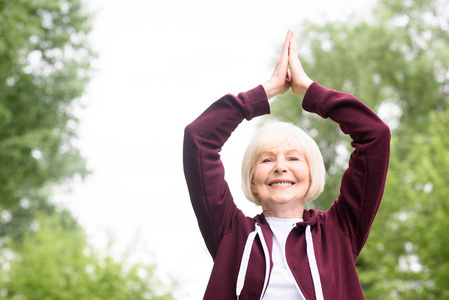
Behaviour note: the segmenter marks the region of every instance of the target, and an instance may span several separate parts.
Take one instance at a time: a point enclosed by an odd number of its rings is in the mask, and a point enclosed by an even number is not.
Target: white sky
[[[122,253],[132,246],[134,261],[156,262],[161,279],[171,275],[179,281],[178,299],[201,299],[207,283],[212,261],[205,247],[190,204],[182,167],[182,143],[184,127],[195,118],[214,101],[226,93],[238,93],[252,88],[268,79],[288,28],[299,31],[302,20],[344,19],[350,12],[364,13],[374,1],[342,0],[338,1],[326,0],[305,1],[297,0],[229,0],[225,1],[203,0],[129,0],[125,2],[116,0],[88,0],[90,10],[97,11],[91,40],[100,57],[95,63],[97,71],[83,98],[86,107],[80,112],[79,145],[93,173],[85,182],[76,182],[71,193],[60,193],[55,196],[55,201],[70,208],[87,232],[91,243],[99,249],[104,249],[111,237],[115,242],[115,253]],[[222,153],[230,186],[239,207],[250,216],[260,212],[245,199],[240,188],[240,164],[244,149],[254,130],[256,121],[244,123],[229,140]]]

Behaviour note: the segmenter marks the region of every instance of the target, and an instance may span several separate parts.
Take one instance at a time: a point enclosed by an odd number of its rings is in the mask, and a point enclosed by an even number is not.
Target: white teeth
[[[271,186],[286,186],[293,185],[293,183],[289,182],[276,182],[278,183],[273,183],[269,185]]]

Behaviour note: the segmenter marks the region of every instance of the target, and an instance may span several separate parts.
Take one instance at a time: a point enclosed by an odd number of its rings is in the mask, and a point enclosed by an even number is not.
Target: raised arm
[[[263,87],[260,85],[254,89],[236,96],[229,94],[216,101],[203,113],[185,129],[183,159],[185,176],[190,194],[190,198],[197,218],[200,229],[209,251],[214,258],[223,235],[233,227],[243,215],[236,207],[224,177],[224,169],[219,153],[222,147],[235,129],[245,118],[249,120],[256,116],[268,113],[269,109],[268,101]]]
[[[304,98],[303,107],[307,111],[316,113],[324,118],[329,118],[339,124],[343,133],[350,135],[354,150],[351,154],[348,167],[342,178],[339,196],[327,213],[326,222],[332,223],[335,228],[340,228],[343,233],[350,236],[354,254],[358,255],[366,241],[372,223],[379,207],[384,190],[389,161],[390,132],[388,126],[368,107],[352,95],[327,89],[314,82],[309,88]]]
[[[371,225],[377,212],[384,190],[389,161],[390,131],[388,127],[373,111],[351,94],[330,90],[311,80],[304,71],[297,56],[296,39],[293,35],[291,42],[289,61],[292,77],[292,88],[295,94],[305,94],[302,107],[307,111],[317,114],[324,118],[329,118],[339,124],[342,132],[351,136],[354,149],[350,156],[349,165],[342,178],[339,197],[326,214],[326,222],[332,223],[333,228],[340,228],[342,233],[350,236],[354,254],[358,255],[367,239]]]
[[[235,205],[227,184],[224,178],[224,168],[220,158],[220,150],[232,133],[244,119],[250,120],[255,117],[270,112],[268,99],[280,93],[285,93],[290,86],[288,78],[288,51],[291,31],[284,42],[281,56],[270,79],[261,85],[245,93],[241,93],[237,96],[229,94],[216,101],[203,113],[185,129],[183,158],[185,175],[193,207],[204,239],[210,253],[214,257],[223,236],[233,228],[244,215]]]

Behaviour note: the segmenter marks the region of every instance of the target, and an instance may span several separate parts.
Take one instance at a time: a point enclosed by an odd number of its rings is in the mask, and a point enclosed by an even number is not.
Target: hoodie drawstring
[[[261,229],[259,225],[255,223],[255,230],[249,234],[245,245],[240,267],[237,279],[236,291],[237,299],[239,299],[241,292],[243,288],[247,270],[250,256],[253,243],[256,235],[259,235],[263,249],[266,260],[266,265],[265,278],[264,282],[263,291],[266,289],[268,282],[270,266],[269,252]],[[263,296],[263,292],[261,298],[261,300]]]
[[[238,300],[243,288],[246,275],[252,247],[256,235],[259,235],[265,256],[266,266],[264,285],[262,291],[265,291],[268,284],[270,265],[270,257],[267,245],[264,239],[262,231],[259,225],[255,225],[255,230],[249,234],[245,245],[243,254],[237,279],[236,294]],[[320,277],[315,255],[312,235],[311,232],[310,225],[307,225],[305,232],[306,244],[306,250],[315,291],[316,297],[317,300],[324,300]],[[261,299],[262,299],[264,292],[262,292]]]
[[[265,291],[267,287],[270,274],[270,261],[271,263],[270,254],[266,243],[261,229],[259,225],[256,224],[256,229],[259,235],[264,253],[265,257],[266,265],[265,276],[264,283],[261,296],[260,299],[262,299]]]
[[[250,256],[252,245],[257,234],[257,229],[254,230],[254,231],[249,234],[245,245],[243,254],[237,279],[236,294],[238,299],[243,288],[245,278]],[[257,223],[256,226],[258,226]]]
[[[322,289],[320,277],[315,255],[313,241],[310,226],[309,224],[306,228],[306,232],[305,233],[306,237],[306,241],[307,255],[314,285],[316,297],[317,300],[322,300],[324,299]]]

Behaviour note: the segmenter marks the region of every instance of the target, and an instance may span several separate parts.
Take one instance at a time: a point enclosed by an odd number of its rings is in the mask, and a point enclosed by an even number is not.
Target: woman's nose
[[[282,159],[278,159],[276,162],[275,168],[275,172],[280,172],[278,173],[287,172],[288,169],[287,169],[285,161]]]

